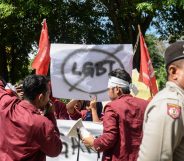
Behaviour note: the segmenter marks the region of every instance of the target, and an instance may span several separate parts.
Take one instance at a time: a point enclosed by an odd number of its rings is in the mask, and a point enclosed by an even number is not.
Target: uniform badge
[[[181,107],[175,104],[167,104],[167,111],[168,115],[172,117],[174,119],[175,119],[179,118],[181,111]]]

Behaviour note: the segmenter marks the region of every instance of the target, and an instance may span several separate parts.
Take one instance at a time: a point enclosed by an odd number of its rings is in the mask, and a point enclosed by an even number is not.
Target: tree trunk
[[[15,51],[15,49],[12,45],[11,53],[11,57],[10,70],[10,79],[12,84],[14,84],[16,80],[16,77],[15,79],[16,76],[15,77],[16,72],[16,59],[15,54],[16,56]]]
[[[6,82],[7,81],[9,80],[8,77],[7,61],[7,56],[5,48],[5,46],[0,46],[0,74]]]

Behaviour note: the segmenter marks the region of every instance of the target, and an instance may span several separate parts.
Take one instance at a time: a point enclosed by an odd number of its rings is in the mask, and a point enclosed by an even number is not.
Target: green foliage
[[[161,41],[157,40],[159,39],[152,35],[146,35],[146,43],[148,47],[148,51],[149,51],[152,62],[154,68],[157,81],[159,88],[160,89],[164,88],[165,87],[166,79],[166,74],[167,76],[165,68],[164,60],[163,56],[164,46]],[[160,49],[157,47],[161,46]]]
[[[0,3],[0,18],[2,19],[6,18],[12,14],[15,8],[14,9],[13,5],[5,3]]]
[[[63,103],[67,104],[70,100],[68,99],[60,99]]]
[[[150,2],[141,2],[143,3],[138,3],[136,9],[139,11],[146,11],[153,12],[154,10],[153,4]]]
[[[0,34],[1,38],[0,45],[1,50],[0,51],[0,57],[2,61],[0,61],[0,66],[3,67],[0,71],[1,72],[0,74],[4,77],[5,77],[7,81],[12,81],[10,82],[14,83],[18,80],[23,78],[30,73],[28,69],[29,65],[29,59],[28,55],[32,50],[32,44],[34,44],[36,37],[39,37],[38,32],[40,35],[40,28],[37,26],[41,26],[39,18],[40,15],[38,13],[36,9],[39,8],[39,4],[37,3],[37,7],[31,8],[27,8],[27,4],[29,1],[27,2],[23,1],[19,0],[21,1],[16,1],[16,3],[13,1],[8,1],[6,4],[4,0],[0,6],[4,6],[3,15],[0,16]],[[6,71],[4,63],[5,64],[6,64],[7,71]]]
[[[152,25],[157,29],[159,34],[161,35],[159,39],[168,40],[171,42],[175,41],[183,36],[184,36],[184,16],[180,16],[183,15],[184,15],[184,4],[183,6],[177,5],[170,5],[172,6],[164,7],[162,10],[158,11],[158,15],[156,19],[152,22]]]
[[[3,75],[8,81],[8,79],[13,83],[20,79],[21,79],[31,72],[29,58],[29,53],[33,51],[33,46],[37,46],[39,40],[41,28],[41,22],[46,17],[48,26],[50,39],[50,43],[82,43],[93,44],[128,43],[135,44],[138,32],[137,25],[140,24],[143,36],[151,24],[156,26],[163,39],[168,39],[171,34],[177,37],[181,36],[183,33],[183,0],[135,0],[137,1],[126,0],[122,1],[108,0],[52,0],[37,1],[33,0],[15,0],[17,1],[9,0],[0,0],[0,39],[1,37],[0,46],[0,75]],[[137,51],[135,59],[139,62],[139,54]],[[158,66],[156,61],[152,65]]]

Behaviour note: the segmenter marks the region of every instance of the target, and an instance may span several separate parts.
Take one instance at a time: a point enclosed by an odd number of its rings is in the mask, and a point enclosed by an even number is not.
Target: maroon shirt
[[[46,161],[46,155],[53,157],[59,155],[62,149],[62,143],[59,137],[58,129],[55,124],[55,120],[49,120],[54,117],[49,116],[49,119],[46,117],[41,115],[40,114],[36,107],[31,104],[25,100],[20,100],[15,96],[9,96],[7,92],[5,91],[1,81],[0,82],[0,127],[1,131],[0,138],[0,161],[18,161],[22,160],[31,161]]]
[[[138,154],[139,148],[142,138],[142,129],[144,114],[145,109],[148,103],[148,101],[134,97],[130,95],[123,95],[116,100],[115,100],[109,103],[105,106],[105,111],[103,119],[103,125],[104,127],[103,134],[94,141],[94,145],[95,149],[101,152],[103,151],[103,156],[102,160],[105,161],[136,161]]]
[[[69,115],[70,119],[75,120],[79,120],[77,119],[82,118],[82,120],[85,120],[86,119],[86,115],[88,111],[85,109],[80,111],[76,109],[74,109],[74,113],[72,114],[69,113]]]
[[[58,120],[59,119],[69,120],[69,115],[66,108],[66,104],[61,101],[58,99],[52,99],[52,102],[55,108],[55,116]]]

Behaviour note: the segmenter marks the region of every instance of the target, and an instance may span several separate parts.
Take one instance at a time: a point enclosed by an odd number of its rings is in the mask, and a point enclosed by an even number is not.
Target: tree
[[[168,13],[165,18],[163,22],[167,22],[167,18],[171,17],[172,11],[172,10],[177,8],[178,7],[183,8],[184,6],[184,1],[182,0],[161,0],[163,1],[157,0],[145,0],[138,0],[134,1],[130,0],[118,0],[114,1],[106,0],[96,0],[96,3],[100,3],[102,8],[105,8],[105,14],[104,16],[108,17],[109,21],[106,27],[108,31],[112,31],[111,38],[112,41],[109,43],[131,43],[134,45],[136,41],[136,37],[138,33],[138,27],[137,29],[138,23],[141,27],[141,29],[144,36],[146,34],[145,33],[148,28],[151,24],[153,21],[153,24],[157,22],[154,19],[160,18],[158,17],[164,13],[163,9],[168,9]],[[139,64],[140,60],[139,53],[137,51],[134,57],[134,67],[138,68],[139,70]],[[175,19],[170,19],[169,23],[172,24],[174,20],[176,24],[180,23],[179,21],[181,16],[179,12],[176,12]],[[163,26],[159,26],[157,25],[158,30],[159,29],[160,33],[164,31],[164,27]],[[169,29],[174,32],[179,29],[174,26],[170,27]],[[165,33],[165,38],[167,38],[169,33]],[[183,31],[179,31],[180,34]]]
[[[115,43],[130,43],[135,44],[138,32],[137,25],[140,23],[143,35],[144,35],[150,24],[154,24],[157,19],[158,21],[162,14],[165,22],[170,15],[172,11],[176,9],[174,22],[178,25],[172,26],[172,25],[167,29],[174,32],[178,30],[178,35],[181,34],[179,27],[181,26],[181,22],[178,20],[183,17],[179,13],[183,13],[181,9],[183,6],[183,0],[138,0],[134,1],[130,0],[67,0],[60,1],[56,0],[49,0],[39,1],[29,0],[25,1],[21,0],[14,1],[10,0],[0,0],[0,64],[0,75],[3,75],[6,80],[10,80],[13,84],[17,80],[21,79],[31,71],[28,70],[29,60],[29,53],[33,51],[33,47],[37,47],[41,29],[41,23],[44,18],[46,18],[51,42],[70,43],[106,44]],[[138,68],[139,60],[139,54],[137,51],[134,61],[134,66]],[[167,32],[163,34],[162,26],[156,25],[160,29],[160,33],[164,35],[163,38],[168,38]],[[161,12],[168,7],[168,13]],[[173,23],[173,19],[168,19],[170,23],[171,24]]]
[[[29,61],[29,55],[28,55],[32,50],[32,46],[33,46],[35,42],[35,38],[38,38],[38,31],[39,27],[37,26],[41,26],[40,21],[41,23],[41,19],[39,19],[40,14],[39,13],[41,9],[38,7],[40,7],[38,3],[33,3],[33,1],[27,1],[27,2],[20,0],[15,2],[13,1],[5,1],[1,0],[0,6],[1,10],[0,15],[0,34],[1,38],[0,45],[1,50],[0,53],[0,66],[2,67],[0,71],[1,73],[0,74],[4,77],[6,81],[11,80],[12,83],[24,77],[29,73],[28,69]],[[31,18],[35,15],[39,16],[37,17]]]
[[[160,39],[169,40],[170,42],[174,42],[178,39],[182,38],[184,35],[184,16],[180,16],[183,15],[184,15],[184,7],[182,6],[176,6],[170,5],[172,6],[164,7],[162,11],[161,9],[158,13],[159,13],[157,17],[152,23],[153,26],[157,29],[158,29],[158,33],[161,35],[160,38]]]

